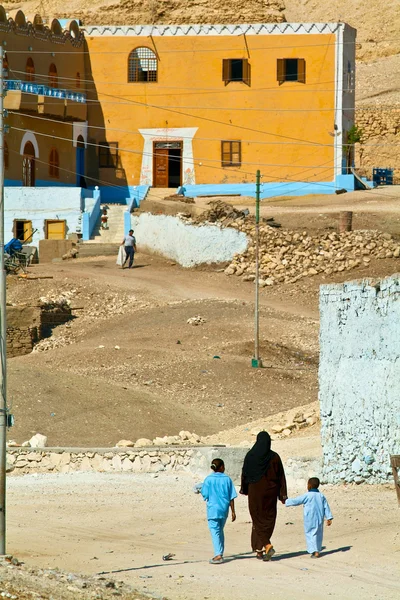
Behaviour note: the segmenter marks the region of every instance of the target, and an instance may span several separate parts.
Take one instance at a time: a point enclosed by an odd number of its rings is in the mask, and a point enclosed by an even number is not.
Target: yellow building
[[[90,176],[113,185],[147,185],[166,188],[185,187],[187,192],[247,191],[246,182],[253,185],[256,169],[262,170],[265,184],[273,181],[276,191],[280,185],[331,182],[330,188],[341,184],[346,133],[354,122],[355,30],[343,23],[297,24],[277,24],[173,26],[88,26],[84,28],[88,52],[88,115],[91,143],[97,145],[97,160],[89,162]]]
[[[64,30],[57,19],[48,24],[44,24],[39,14],[28,18],[21,10],[8,14],[0,5],[0,42],[3,48],[3,70],[6,92],[4,105],[8,112],[6,120],[9,130],[5,138],[5,181],[7,186],[34,186],[79,185],[85,169],[84,156],[87,139],[87,110],[85,88],[84,36],[76,21],[71,21]]]

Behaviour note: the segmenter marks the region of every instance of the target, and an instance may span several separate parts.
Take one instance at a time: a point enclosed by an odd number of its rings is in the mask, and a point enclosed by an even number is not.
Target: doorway
[[[29,241],[32,236],[32,221],[28,220],[14,220],[14,237],[22,242],[25,241]]]
[[[24,187],[35,187],[35,152],[33,144],[30,142],[26,142],[24,149],[23,158],[22,179],[22,183]]]
[[[65,239],[66,235],[66,220],[45,220],[45,238],[54,240]]]
[[[176,188],[181,185],[182,173],[182,142],[173,141],[175,142],[153,142],[153,186],[161,188]]]
[[[85,145],[83,137],[81,135],[77,138],[76,157],[76,185],[79,187],[86,187],[85,176]]]

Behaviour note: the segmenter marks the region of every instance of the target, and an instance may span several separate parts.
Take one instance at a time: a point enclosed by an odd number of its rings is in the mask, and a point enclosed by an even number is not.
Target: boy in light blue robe
[[[323,535],[324,517],[327,521],[327,526],[331,525],[333,517],[328,503],[324,495],[319,492],[319,488],[320,482],[318,478],[314,477],[309,479],[308,484],[308,492],[305,494],[292,499],[286,499],[285,506],[293,506],[304,505],[304,527],[308,553],[310,554],[311,558],[319,558],[322,547]]]
[[[214,556],[209,562],[212,564],[220,564],[223,562],[224,544],[224,527],[231,507],[232,521],[236,520],[234,501],[237,495],[233,482],[225,473],[225,467],[222,459],[217,458],[212,461],[211,468],[214,472],[209,475],[204,481],[201,487],[201,493],[204,499],[207,503],[207,519],[214,549]]]

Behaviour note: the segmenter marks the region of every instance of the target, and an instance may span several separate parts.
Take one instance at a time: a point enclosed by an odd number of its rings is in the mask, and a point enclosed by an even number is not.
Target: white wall
[[[13,236],[14,220],[31,220],[33,229],[38,229],[31,242],[34,246],[40,239],[44,239],[45,235],[44,223],[46,219],[67,220],[67,233],[80,232],[81,222],[81,188],[72,187],[5,187],[5,240],[6,244]]]
[[[185,267],[189,267],[204,263],[208,264],[220,262],[230,261],[234,254],[244,252],[248,244],[248,238],[243,232],[239,232],[232,228],[223,229],[213,225],[197,226],[186,224],[177,217],[144,213],[138,216],[132,216],[131,221],[139,248],[151,251],[173,260]]]
[[[340,481],[360,483],[364,481],[374,483],[391,479],[390,455],[400,453],[400,276],[391,276],[377,284],[367,281],[349,282],[342,285],[321,285],[320,298],[320,366],[319,371],[321,422],[321,429],[324,463],[324,480],[333,483]]]

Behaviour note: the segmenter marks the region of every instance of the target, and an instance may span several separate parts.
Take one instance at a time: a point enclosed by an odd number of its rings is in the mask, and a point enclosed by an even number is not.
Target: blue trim
[[[98,220],[100,216],[101,211],[100,207],[101,201],[101,193],[99,189],[89,190],[83,189],[81,190],[82,204],[84,204],[85,199],[89,198],[93,198],[95,201],[91,211],[87,211],[83,212],[82,221],[82,240],[86,241],[90,240],[91,235]]]
[[[131,212],[128,210],[127,209],[124,213],[124,236],[126,236],[131,228],[132,228],[131,223]]]
[[[283,196],[301,196],[311,194],[332,194],[338,189],[345,189],[352,192],[355,188],[354,175],[339,175],[335,181],[327,182],[274,182],[262,183],[260,195],[262,199]],[[233,183],[231,184],[211,184],[189,185],[182,186],[178,189],[178,193],[190,197],[195,197],[203,195],[238,195],[255,197],[255,183],[237,184]]]
[[[51,87],[33,82],[26,82],[19,80],[7,79],[9,80],[4,80],[4,86],[6,90],[15,91],[20,91],[24,93],[39,95],[55,98],[71,100],[80,103],[86,103],[86,95],[80,92],[78,93],[70,90]]]

